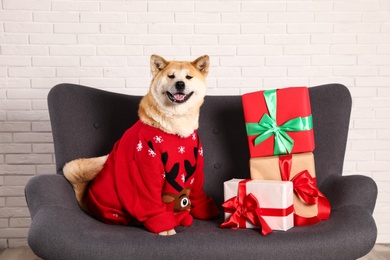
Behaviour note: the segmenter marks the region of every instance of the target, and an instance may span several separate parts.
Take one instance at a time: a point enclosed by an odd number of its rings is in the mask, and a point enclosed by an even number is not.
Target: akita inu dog
[[[219,215],[218,209],[212,199],[203,192],[203,149],[197,133],[199,115],[199,111],[206,93],[206,84],[205,79],[209,70],[209,59],[208,55],[202,56],[191,62],[187,61],[167,61],[158,55],[152,55],[150,64],[153,77],[149,91],[141,100],[138,113],[139,121],[126,131],[122,137],[115,144],[109,155],[95,158],[73,160],[64,166],[64,175],[74,188],[77,199],[81,207],[97,219],[105,223],[127,225],[133,222],[141,222],[149,231],[163,235],[172,235],[176,233],[174,228],[180,225],[187,226],[192,224],[193,218],[206,219],[213,218]]]

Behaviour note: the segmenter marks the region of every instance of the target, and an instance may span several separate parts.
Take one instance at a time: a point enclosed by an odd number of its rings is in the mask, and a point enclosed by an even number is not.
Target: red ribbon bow
[[[244,180],[239,182],[238,189],[238,196],[233,197],[222,204],[222,205],[227,213],[233,213],[228,220],[221,224],[221,228],[230,227],[233,229],[246,226],[246,220],[250,221],[254,225],[262,228],[261,232],[264,236],[272,232],[272,230],[263,218],[262,216],[287,216],[293,212],[293,205],[286,209],[261,208],[259,203],[256,197],[252,193],[246,194],[246,183],[251,180]]]
[[[258,201],[254,195],[251,193],[244,197],[244,202],[240,205],[239,200],[236,196],[223,203],[222,207],[223,206],[226,212],[233,213],[228,220],[221,224],[221,228],[230,227],[236,229],[241,226],[245,226],[245,220],[249,221],[256,226],[262,226],[262,232],[261,230],[262,235],[266,235],[272,231],[272,230],[265,221],[260,214],[259,209],[259,205]],[[244,223],[241,222],[244,221]]]
[[[292,178],[294,192],[306,203],[311,205],[318,204],[318,213],[316,217],[306,218],[298,215],[294,212],[294,225],[299,226],[315,224],[321,220],[325,220],[329,218],[330,214],[330,204],[326,197],[318,190],[316,183],[316,179],[310,175],[310,173],[306,170],[299,173]],[[279,156],[279,163],[281,174],[282,180],[286,181],[290,180],[291,167],[292,163],[292,155],[285,156]]]
[[[320,193],[316,186],[316,183],[315,178],[313,178],[307,170],[303,170],[305,171],[302,171],[296,175],[291,180],[293,183],[293,188],[296,193],[308,204],[318,204],[318,198],[320,195]]]

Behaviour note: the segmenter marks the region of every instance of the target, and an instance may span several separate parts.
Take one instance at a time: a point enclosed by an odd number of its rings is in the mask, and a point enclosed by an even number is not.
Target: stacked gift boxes
[[[284,89],[261,91],[246,94],[242,96],[243,107],[250,155],[250,167],[251,179],[260,181],[271,180],[281,183],[291,181],[294,191],[291,195],[293,198],[294,226],[310,225],[329,218],[330,212],[330,206],[328,201],[325,197],[317,188],[315,174],[314,157],[313,153],[315,145],[314,140],[313,125],[308,87],[291,87]],[[228,199],[225,191],[225,201]],[[286,196],[283,200],[290,200]],[[225,222],[229,222],[228,215]]]

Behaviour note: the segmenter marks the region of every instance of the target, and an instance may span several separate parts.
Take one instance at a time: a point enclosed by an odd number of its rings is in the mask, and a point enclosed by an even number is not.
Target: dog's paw
[[[166,236],[175,235],[176,233],[174,229],[170,229],[172,230],[164,231],[160,232],[159,235],[164,236]]]
[[[174,229],[170,229],[172,230],[168,230],[167,233],[168,236],[173,235],[177,234],[176,233]]]

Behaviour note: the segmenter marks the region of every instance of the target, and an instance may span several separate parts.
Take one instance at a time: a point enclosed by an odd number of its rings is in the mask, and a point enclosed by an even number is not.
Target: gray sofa
[[[377,230],[372,214],[376,203],[377,187],[373,179],[363,176],[342,176],[351,108],[351,97],[347,87],[337,84],[309,87],[316,144],[314,153],[318,186],[331,203],[332,210],[330,219],[311,226],[295,227],[285,232],[276,231],[266,236],[253,229],[241,229],[235,230],[218,228],[223,218],[205,221],[195,220],[191,227],[179,227],[175,236],[164,237],[150,233],[141,226],[116,226],[103,224],[84,213],[78,206],[71,186],[62,175],[62,168],[65,163],[73,159],[107,154],[123,132],[137,120],[137,110],[140,97],[118,94],[72,84],[63,84],[53,87],[49,94],[48,100],[56,157],[56,173],[33,177],[26,186],[25,192],[32,220],[28,238],[29,245],[36,254],[45,259],[231,259],[356,259],[368,253],[376,242]],[[219,207],[223,202],[223,182],[233,178],[249,178],[249,156],[240,96],[207,96],[201,110],[199,133],[203,143],[205,159],[205,180],[204,189],[209,196],[213,197]]]

